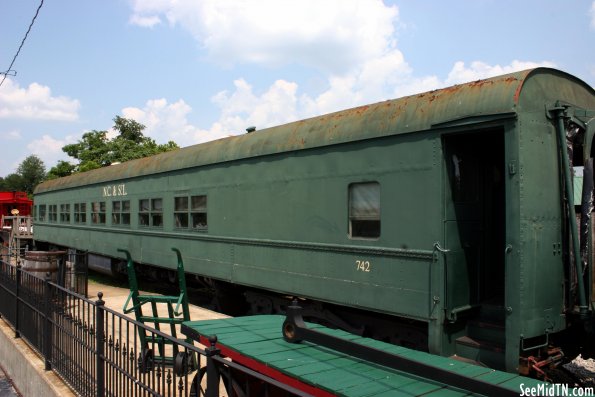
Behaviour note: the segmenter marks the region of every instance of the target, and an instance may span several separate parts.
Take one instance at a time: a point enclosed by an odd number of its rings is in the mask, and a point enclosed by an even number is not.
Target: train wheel
[[[174,373],[178,376],[183,376],[188,374],[192,372],[196,369],[196,358],[194,352],[178,352],[174,360],[174,367],[173,365]]]
[[[223,391],[225,391],[228,397],[246,397],[247,395],[242,386],[237,380],[230,376],[228,368],[221,367],[220,372],[219,395]],[[206,366],[199,369],[192,382],[189,397],[197,397],[206,395],[206,386],[207,382],[206,375]]]
[[[215,288],[214,305],[216,311],[224,313],[233,316],[245,315],[249,309],[244,295],[245,289],[222,282],[217,282],[214,284]]]
[[[153,370],[154,366],[154,355],[153,350],[147,347],[144,347],[139,355],[138,361],[139,371],[144,374],[145,374]]]
[[[195,376],[192,382],[190,391],[189,396],[192,397],[198,397],[206,395],[206,379],[205,375],[206,371],[206,367],[201,367]],[[203,377],[205,377],[205,381],[203,383]]]

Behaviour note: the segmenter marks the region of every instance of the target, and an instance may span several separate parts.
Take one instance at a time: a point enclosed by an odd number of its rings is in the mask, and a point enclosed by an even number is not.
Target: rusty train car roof
[[[242,135],[229,137],[111,166],[48,181],[37,186],[35,194],[97,183],[114,182],[119,180],[248,158],[325,146],[336,144],[425,130],[470,118],[474,119],[499,115],[514,115],[522,105],[521,94],[524,84],[533,76],[546,76],[540,85],[544,93],[551,88],[562,88],[546,82],[553,77],[571,80],[584,88],[585,95],[595,95],[593,88],[573,76],[558,70],[546,68],[536,68],[396,99],[358,107],[273,127]]]

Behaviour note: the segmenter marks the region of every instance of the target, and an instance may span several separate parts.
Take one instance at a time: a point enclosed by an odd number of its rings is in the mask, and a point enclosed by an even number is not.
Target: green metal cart
[[[180,294],[177,296],[153,295],[140,294],[135,268],[130,252],[125,249],[117,249],[126,255],[127,263],[127,271],[130,291],[123,308],[125,315],[134,312],[136,320],[143,324],[150,324],[156,331],[161,331],[161,324],[169,325],[169,333],[174,339],[165,338],[142,327],[137,327],[140,341],[141,350],[138,361],[140,371],[144,373],[151,371],[156,363],[174,367],[175,371],[180,375],[190,372],[196,368],[195,358],[186,352],[181,352],[175,340],[177,336],[176,326],[190,320],[190,316],[184,268],[181,252],[176,248],[171,249],[177,254],[177,276]],[[167,306],[167,317],[160,316],[157,308]],[[150,314],[143,313],[143,305],[150,305]],[[193,344],[193,339],[185,338],[186,343]],[[155,346],[157,347],[157,355],[154,351]],[[171,349],[167,349],[167,345],[171,345]]]

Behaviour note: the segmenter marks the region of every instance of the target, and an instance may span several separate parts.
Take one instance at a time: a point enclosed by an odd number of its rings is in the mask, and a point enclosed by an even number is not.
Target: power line
[[[6,72],[0,72],[0,74],[4,75],[0,84],[1,87],[5,80],[8,75],[16,75],[16,71],[13,71],[12,68],[26,40],[28,35],[30,32],[42,6],[43,6],[44,0],[41,1],[32,20],[26,33],[21,43]]]

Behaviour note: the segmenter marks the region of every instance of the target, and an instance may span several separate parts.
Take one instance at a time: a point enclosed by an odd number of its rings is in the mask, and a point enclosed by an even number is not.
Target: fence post
[[[207,397],[215,397],[219,396],[219,385],[220,375],[219,370],[217,365],[213,359],[213,356],[220,354],[220,350],[216,348],[217,336],[213,335],[208,338],[210,343],[209,347],[205,349],[206,355],[207,367],[206,376],[207,374],[207,379],[205,395]]]
[[[20,260],[17,260],[16,269],[16,276],[15,299],[15,339],[20,337],[19,325],[20,321],[19,322],[20,315],[19,311],[20,303],[20,295],[19,290],[20,292],[21,276],[21,269]]]
[[[6,262],[3,255],[4,254],[0,254],[0,257],[2,269],[1,269],[3,273],[8,273],[8,271],[10,267],[8,266],[10,261],[8,257],[7,258]],[[2,318],[2,314],[0,310],[0,319]]]
[[[50,272],[46,273],[44,288],[45,288],[44,295],[45,304],[44,307],[44,315],[45,319],[44,324],[44,347],[43,352],[45,359],[45,370],[51,370],[52,352],[52,328],[51,324],[52,316],[52,292],[50,283],[51,279]]]
[[[96,390],[97,392],[96,397],[105,397],[105,368],[104,329],[104,306],[105,302],[102,300],[103,294],[102,292],[98,292],[98,299],[96,302],[96,324],[95,322],[96,330],[96,376],[97,386]]]

